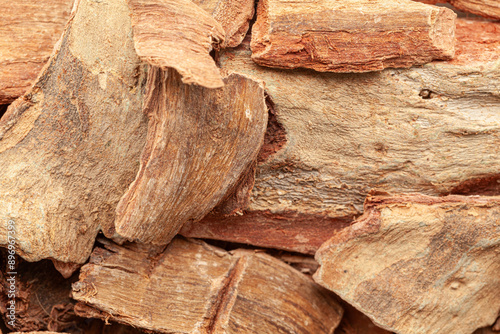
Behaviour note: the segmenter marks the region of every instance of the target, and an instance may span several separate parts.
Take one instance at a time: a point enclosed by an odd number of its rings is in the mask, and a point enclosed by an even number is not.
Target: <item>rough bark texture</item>
[[[32,263],[22,262],[17,268],[15,277],[16,283],[16,295],[15,302],[16,312],[15,327],[8,323],[12,320],[7,317],[9,313],[7,309],[10,305],[9,291],[10,283],[6,279],[12,277],[3,270],[0,273],[0,311],[6,325],[10,330],[25,331],[46,330],[59,331],[63,331],[74,328],[79,319],[73,311],[74,302],[69,297],[71,289],[71,280],[66,280],[57,272],[49,261],[42,261],[44,262]]]
[[[486,17],[494,19],[500,19],[500,1],[496,0],[448,0],[452,5],[461,10]]]
[[[496,319],[500,310],[500,264],[498,260],[500,252],[500,197],[470,197],[460,196],[432,197],[421,195],[369,197],[365,205],[365,213],[350,227],[337,234],[320,248],[315,256],[321,266],[314,276],[315,281],[333,291],[346,301],[361,311],[382,327],[400,333],[446,333],[469,334],[477,328],[492,324]]]
[[[72,0],[53,0],[43,1],[21,0],[17,1],[1,0],[0,5],[2,9],[0,16],[0,37],[0,104],[9,104],[27,91],[35,80],[43,66],[47,62],[55,44],[63,31],[71,10]]]
[[[344,302],[342,305],[344,309],[344,315],[341,322],[335,332],[335,334],[392,334],[393,332],[388,331],[376,326],[369,318],[360,312],[350,305]]]
[[[79,282],[73,284],[73,297],[81,302],[76,308],[79,315],[110,319],[161,333],[331,333],[340,321],[342,310],[331,296],[301,273],[267,254],[242,250],[234,251],[232,255],[221,249],[199,242],[174,239],[164,251],[141,248],[131,245],[123,247],[108,243],[105,249],[97,248],[91,257],[91,262],[83,267]]]
[[[141,156],[141,167],[136,179],[120,202],[117,208],[116,230],[122,236],[131,240],[157,244],[166,244],[172,239],[184,223],[189,220],[198,221],[217,205],[234,186],[241,176],[256,159],[259,150],[262,144],[267,122],[267,111],[264,99],[264,89],[260,83],[237,74],[231,74],[224,79],[225,87],[217,90],[182,84],[178,74],[171,70],[165,72],[159,69],[150,68],[144,109],[150,120],[149,124],[147,144]]]
[[[223,47],[235,47],[240,44],[246,35],[249,28],[249,24],[254,15],[254,0],[194,0],[192,1],[213,16],[221,25],[225,32],[224,41],[221,45]]]
[[[142,112],[143,69],[133,47],[129,8],[124,1],[93,1],[81,0],[54,54],[28,94],[14,102],[0,121],[0,215],[4,221],[13,220],[16,230],[18,253],[30,262],[49,257],[62,262],[83,263],[89,256],[96,235],[101,227],[109,237],[114,233],[115,208],[139,169],[139,158],[145,143],[147,128],[147,119]],[[7,224],[0,224],[0,244],[7,244]]]
[[[209,54],[214,44],[221,43],[224,39],[224,30],[218,22],[190,0],[128,0],[132,14],[133,34],[135,48],[140,58],[154,66],[167,70],[167,68],[174,68],[181,74],[183,82],[187,84],[195,84],[210,88],[222,87],[223,83],[218,69],[214,61]]]
[[[289,234],[294,229],[296,241],[300,239],[304,229],[312,231],[318,226],[310,247],[307,235],[301,243],[292,242],[284,249],[311,252],[320,238],[328,238],[337,227],[331,226],[321,235],[325,222],[343,222],[362,213],[364,199],[372,188],[394,193],[415,192],[431,195],[440,195],[452,193],[471,194],[497,194],[500,164],[500,101],[497,84],[500,79],[500,36],[499,23],[457,20],[457,57],[449,62],[433,62],[422,67],[400,70],[385,70],[379,73],[351,74],[319,73],[305,70],[290,72],[259,67],[251,61],[247,43],[221,54],[220,61],[223,68],[238,71],[264,81],[267,92],[273,101],[276,118],[286,132],[286,143],[279,142],[281,149],[258,164],[256,178],[249,206],[240,217],[224,218],[211,217],[184,231],[185,235],[243,242],[283,249],[281,225]],[[249,227],[253,222],[259,225],[263,233],[256,229],[249,237]],[[272,216],[284,215],[288,219],[276,219]],[[218,220],[226,219],[224,229]]]
[[[408,67],[429,62],[434,59],[449,59],[453,57],[455,39],[454,35],[456,14],[450,9],[431,6],[407,0],[317,0],[310,2],[292,2],[285,0],[263,0],[258,3],[257,20],[252,29],[252,59],[260,65],[288,69],[302,67],[324,72],[363,72],[379,70],[389,67]]]

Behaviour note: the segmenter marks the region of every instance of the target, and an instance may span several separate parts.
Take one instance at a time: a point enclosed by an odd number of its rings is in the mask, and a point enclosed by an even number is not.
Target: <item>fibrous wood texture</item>
[[[388,67],[408,67],[429,62],[434,59],[450,59],[454,54],[455,13],[450,9],[431,6],[407,0],[318,0],[311,2],[294,2],[286,0],[261,0],[258,5],[256,22],[252,29],[252,59],[260,65],[279,68],[291,69],[300,67],[309,68],[319,71],[344,72],[364,72],[378,70]]]
[[[500,165],[500,99],[498,94],[500,47],[499,23],[457,20],[457,58],[448,62],[434,62],[419,68],[395,70],[388,69],[377,73],[351,74],[320,73],[304,70],[291,72],[260,67],[251,62],[248,44],[221,54],[220,61],[223,68],[238,71],[265,81],[267,92],[274,103],[276,118],[286,133],[286,140],[278,151],[259,164],[249,206],[242,216],[230,218],[224,228],[219,223],[212,229],[216,217],[201,222],[184,235],[228,240],[287,250],[310,251],[321,238],[326,242],[335,227],[324,227],[328,221],[343,226],[352,217],[362,213],[364,199],[372,188],[395,193],[416,192],[431,195],[441,195],[456,192],[465,194],[481,190],[482,184],[497,184]],[[253,220],[260,227],[251,235],[242,225],[251,226]],[[289,237],[295,231],[294,237],[280,243],[284,229]],[[303,233],[304,228],[315,233],[314,240]],[[272,216],[288,217],[280,220]]]
[[[218,69],[214,61],[209,54],[213,45],[221,43],[224,39],[224,30],[220,24],[206,12],[189,0],[128,0],[132,14],[133,33],[134,43],[137,53],[142,60],[146,61],[152,65],[163,69],[174,68],[181,74],[183,82],[187,84],[195,84],[211,88],[223,87],[223,83]]]
[[[301,273],[269,255],[243,250],[235,251],[232,255],[221,249],[199,242],[174,239],[163,252],[131,245],[123,247],[107,243],[106,249],[98,248],[94,251],[89,264],[83,266],[79,282],[73,284],[73,298],[81,302],[75,308],[80,315],[110,319],[161,333],[331,333],[340,321],[342,310],[330,295]]]
[[[221,47],[235,47],[241,43],[245,36],[249,28],[249,24],[254,15],[254,0],[194,0],[193,2],[213,16],[221,25],[225,32],[223,44],[222,42]]]
[[[451,333],[464,334],[473,332],[477,328],[492,324],[500,312],[500,261],[500,197],[466,197],[462,196],[432,197],[420,195],[369,197],[365,205],[365,213],[353,225],[334,236],[319,249],[315,257],[321,266],[314,276],[315,281],[337,293],[340,297],[363,312],[382,327],[400,333]]]
[[[262,144],[267,122],[267,111],[264,99],[264,90],[260,83],[240,75],[232,74],[224,79],[225,86],[220,89],[211,89],[183,84],[177,74],[172,70],[165,72],[159,69],[150,68],[148,76],[148,88],[145,105],[145,112],[150,119],[147,143],[141,158],[141,168],[136,179],[120,202],[117,208],[116,230],[123,237],[148,243],[165,244],[172,239],[184,223],[189,220],[198,221],[219,203],[254,161]]]
[[[147,119],[142,112],[143,68],[134,50],[129,9],[124,1],[105,1],[97,2],[81,0],[52,57],[29,93],[12,104],[0,122],[0,216],[15,223],[18,254],[30,261],[49,258],[64,262],[83,263],[89,256],[96,235],[101,227],[108,236],[114,235],[115,208],[128,186],[134,179],[139,168],[139,157],[144,146],[147,129]],[[0,225],[0,244],[7,244],[6,224]]]
[[[500,2],[497,0],[448,0],[452,5],[461,10],[497,20],[500,19]]]
[[[21,262],[16,269],[16,274],[14,275],[7,273],[3,269],[0,273],[0,311],[5,321],[4,322],[10,330],[23,331],[29,332],[39,330],[65,331],[65,330],[78,328],[77,324],[79,319],[73,311],[74,302],[69,297],[71,289],[71,282],[65,279],[57,272],[49,261],[44,261],[36,263]],[[15,326],[12,326],[12,320],[9,316],[9,311],[10,303],[13,299],[9,295],[13,293],[10,287],[12,277],[14,277],[15,283]]]
[[[0,37],[0,104],[8,104],[27,91],[38,75],[43,66],[48,60],[53,48],[60,36],[69,17],[73,0],[53,0],[40,2],[28,0],[13,1],[3,0],[0,3],[2,10],[0,14]]]

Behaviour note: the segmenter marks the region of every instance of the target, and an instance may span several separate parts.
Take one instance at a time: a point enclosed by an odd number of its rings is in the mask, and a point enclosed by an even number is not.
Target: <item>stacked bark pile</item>
[[[31,333],[349,333],[500,333],[500,22],[500,6],[492,0],[450,0],[452,6],[479,16],[458,19],[451,6],[435,6],[436,1],[386,0],[316,0],[308,3],[284,0],[75,0],[51,0],[42,5],[29,0],[4,4],[0,41],[0,104],[4,105],[0,126],[0,237],[1,253],[0,331]]]

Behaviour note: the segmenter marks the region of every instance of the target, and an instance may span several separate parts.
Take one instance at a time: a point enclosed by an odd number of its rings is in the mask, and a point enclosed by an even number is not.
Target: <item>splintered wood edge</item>
[[[153,66],[157,66],[165,70],[170,67],[175,69],[181,74],[182,80],[185,84],[195,84],[209,88],[219,88],[224,85],[218,68],[209,53],[213,47],[223,43],[225,32],[221,25],[205,11],[189,0],[178,0],[182,3],[175,3],[171,0],[164,1],[154,0],[126,0],[132,14],[132,22],[134,45],[139,58]],[[184,15],[185,22],[179,26],[179,21],[172,22],[171,18],[180,14]],[[181,39],[176,42],[175,37],[180,35]]]

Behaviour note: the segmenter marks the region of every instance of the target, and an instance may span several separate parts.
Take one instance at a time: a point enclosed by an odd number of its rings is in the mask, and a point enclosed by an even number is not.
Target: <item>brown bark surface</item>
[[[389,67],[409,67],[416,64],[423,64],[436,59],[449,59],[453,57],[455,39],[454,35],[456,14],[450,9],[431,6],[407,0],[318,0],[311,2],[291,2],[283,0],[261,0],[258,5],[256,22],[252,29],[252,59],[260,65],[278,68],[291,69],[302,67],[324,72],[363,72],[379,70]]]
[[[321,266],[314,276],[315,281],[333,291],[346,301],[368,316],[381,327],[399,333],[451,333],[464,334],[473,332],[476,328],[491,325],[496,319],[500,311],[500,263],[497,258],[500,251],[500,197],[473,197],[459,196],[435,197],[420,195],[402,195],[398,196],[370,196],[365,203],[365,213],[351,226],[338,233],[322,246],[315,255]]]
[[[214,44],[222,43],[224,39],[224,30],[220,24],[206,12],[189,0],[128,0],[132,16],[133,35],[135,48],[140,59],[164,70],[168,68],[174,68],[182,75],[182,82],[189,84],[195,84],[210,88],[222,87],[223,83],[218,69],[214,61],[209,54]]]
[[[0,16],[0,104],[6,104],[10,103],[23,94],[31,87],[43,66],[47,62],[55,44],[63,31],[71,10],[72,0],[51,0],[43,1],[21,0],[17,1],[1,0],[0,5],[2,9]]]
[[[500,19],[500,2],[496,0],[449,0],[450,3],[457,8],[463,11],[472,13],[478,15],[497,20]]]
[[[28,94],[14,102],[0,121],[0,214],[5,221],[12,220],[16,229],[17,253],[30,261],[48,258],[63,262],[82,263],[88,258],[97,233],[102,228],[108,237],[114,234],[115,209],[120,199],[137,174],[140,155],[145,143],[147,128],[147,117],[141,113],[144,69],[134,50],[129,9],[125,1],[99,2],[81,0],[53,55]],[[7,244],[7,224],[0,224],[0,244]]]
[[[241,176],[254,162],[262,144],[267,122],[267,111],[264,99],[264,89],[260,83],[237,74],[232,74],[224,78],[225,87],[217,90],[183,84],[177,74],[172,70],[165,72],[159,69],[149,68],[144,111],[150,118],[147,143],[141,158],[141,166],[136,179],[122,199],[117,208],[116,230],[122,237],[147,243],[166,244],[172,239],[185,222],[199,220],[215,207],[234,186]]]
[[[96,248],[89,263],[83,267],[79,282],[73,284],[73,297],[81,302],[75,307],[79,315],[113,320],[161,333],[331,333],[338,324],[343,312],[332,296],[319,287],[308,277],[267,254],[244,250],[234,251],[230,254],[221,249],[199,242],[174,239],[164,251],[144,248],[135,245],[119,246],[110,243],[106,244],[106,249]]]
[[[457,24],[457,56],[453,61],[431,63],[419,68],[396,70],[387,69],[379,73],[355,74],[320,73],[303,70],[291,72],[264,68],[252,63],[248,44],[221,53],[220,62],[223,68],[241,72],[265,82],[267,92],[272,100],[277,121],[284,130],[286,139],[270,143],[278,149],[258,164],[256,178],[249,205],[239,216],[227,217],[211,215],[196,225],[187,224],[182,233],[187,236],[243,242],[261,246],[310,253],[317,249],[316,245],[330,236],[363,212],[363,201],[372,189],[395,193],[412,192],[438,196],[453,193],[459,194],[498,195],[499,164],[500,102],[496,83],[500,80],[500,23],[458,19]]]
[[[223,47],[235,47],[240,44],[246,35],[249,28],[249,24],[254,15],[254,0],[194,0],[193,2],[213,16],[221,25],[225,32],[224,39],[221,45]]]

